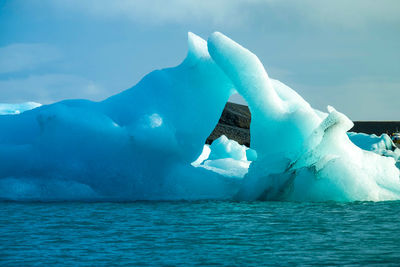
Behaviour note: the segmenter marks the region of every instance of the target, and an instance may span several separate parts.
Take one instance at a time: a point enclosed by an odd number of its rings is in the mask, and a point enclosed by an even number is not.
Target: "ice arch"
[[[238,199],[283,199],[320,201],[329,200],[371,200],[398,199],[400,195],[399,170],[396,166],[393,158],[381,156],[361,149],[352,143],[346,133],[354,124],[345,115],[338,112],[333,107],[328,107],[329,114],[325,115],[311,108],[309,104],[285,85],[270,80],[262,64],[254,54],[220,33],[213,33],[208,41],[209,51],[213,59],[232,81],[238,91],[247,101],[253,117],[251,125],[252,143],[258,155],[258,160],[249,168],[249,173],[244,179],[244,183],[238,195]]]
[[[0,198],[22,200],[141,200],[164,199],[216,199],[265,200],[272,199],[308,201],[338,200],[342,201],[399,199],[400,195],[399,173],[393,157],[384,157],[361,149],[351,143],[346,133],[352,123],[346,116],[330,108],[324,113],[315,110],[294,91],[282,83],[270,78],[258,58],[249,51],[220,33],[215,33],[206,41],[189,32],[188,44],[189,49],[186,59],[177,67],[154,71],[146,76],[134,87],[100,102],[93,102],[85,100],[70,100],[44,106],[16,115],[0,115]],[[239,92],[249,104],[252,115],[252,145],[258,152],[247,150],[228,140],[220,140],[222,153],[210,152],[211,159],[207,155],[190,165],[201,152],[205,139],[215,126],[227,100],[234,91]],[[249,157],[254,161],[250,166]]]

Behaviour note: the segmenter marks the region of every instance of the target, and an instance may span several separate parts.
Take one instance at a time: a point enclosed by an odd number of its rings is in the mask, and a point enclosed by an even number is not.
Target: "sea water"
[[[231,202],[217,201],[185,202],[176,202],[84,203],[72,202],[38,203],[0,202],[0,266],[56,265],[66,266],[89,265],[97,266],[118,264],[135,266],[152,265],[186,266],[193,265],[229,266],[240,265],[306,265],[310,264],[343,265],[367,265],[371,264],[400,265],[400,202],[363,202],[341,203],[336,202],[314,203],[274,202]]]

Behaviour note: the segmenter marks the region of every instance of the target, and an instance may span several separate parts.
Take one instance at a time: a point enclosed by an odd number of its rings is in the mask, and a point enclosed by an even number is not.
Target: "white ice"
[[[196,167],[201,167],[206,169],[228,177],[237,178],[243,178],[247,174],[249,166],[253,160],[256,160],[256,156],[255,151],[243,145],[241,145],[236,141],[228,139],[225,135],[223,135],[215,140],[213,142],[210,146],[208,145],[204,145],[203,151],[199,157],[192,165]],[[246,157],[250,154],[250,160]]]

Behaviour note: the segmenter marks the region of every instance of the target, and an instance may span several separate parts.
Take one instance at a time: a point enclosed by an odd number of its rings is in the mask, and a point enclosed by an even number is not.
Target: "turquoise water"
[[[301,265],[316,264],[339,265],[365,265],[369,264],[400,265],[400,202],[317,203],[263,202],[145,202],[123,203],[20,203],[0,202],[0,265],[46,265],[53,264],[73,266],[80,265],[109,265],[113,264],[140,265],[229,265]]]

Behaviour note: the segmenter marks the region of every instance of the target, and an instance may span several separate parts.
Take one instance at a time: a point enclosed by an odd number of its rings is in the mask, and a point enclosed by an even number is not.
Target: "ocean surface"
[[[121,203],[26,203],[0,202],[0,266],[58,265],[64,266],[90,265],[94,266],[115,265],[145,266],[150,265],[176,266],[205,265],[213,266],[264,265],[367,265],[400,266],[400,202],[312,203],[270,202],[239,202],[203,201],[201,202],[143,202]]]

